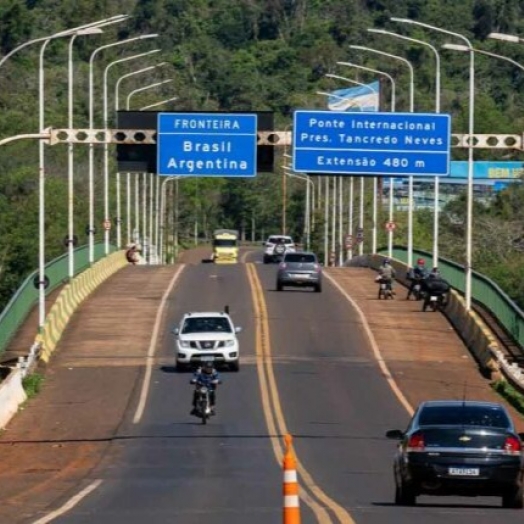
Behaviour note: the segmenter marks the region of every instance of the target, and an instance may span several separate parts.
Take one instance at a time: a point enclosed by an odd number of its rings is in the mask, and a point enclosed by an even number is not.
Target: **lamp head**
[[[517,43],[521,40],[519,37],[502,33],[491,32],[493,33],[488,34],[488,38]]]
[[[407,18],[391,17],[390,16],[390,20],[394,22],[405,23],[413,23],[413,20]]]
[[[457,44],[445,43],[447,44],[441,45],[443,49],[459,51],[464,52],[468,52],[473,50],[468,47],[468,46]]]
[[[94,34],[99,34],[103,33],[103,31],[100,27],[96,26],[86,28],[78,30],[74,34],[77,36],[89,35]]]

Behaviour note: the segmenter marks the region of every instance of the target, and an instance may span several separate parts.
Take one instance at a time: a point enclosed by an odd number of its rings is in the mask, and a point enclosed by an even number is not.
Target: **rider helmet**
[[[213,363],[211,362],[205,362],[202,367],[202,372],[206,374],[212,374],[214,370]]]
[[[391,259],[389,258],[385,258],[383,262],[384,265],[390,264],[391,263]]]
[[[425,260],[423,258],[419,258],[417,261],[417,265],[422,266],[426,265],[425,264]]]

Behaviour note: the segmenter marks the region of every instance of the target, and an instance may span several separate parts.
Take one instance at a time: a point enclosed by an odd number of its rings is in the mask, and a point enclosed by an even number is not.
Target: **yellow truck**
[[[218,229],[213,232],[213,251],[212,258],[214,263],[220,264],[237,263],[238,259],[238,242],[239,236],[238,231],[227,229]]]

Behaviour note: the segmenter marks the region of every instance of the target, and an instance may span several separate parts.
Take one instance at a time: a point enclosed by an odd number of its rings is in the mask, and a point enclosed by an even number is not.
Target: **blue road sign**
[[[293,139],[293,171],[320,174],[387,176],[401,177],[410,176],[447,176],[449,172],[450,158],[451,123],[449,114],[349,112],[317,111],[297,110],[294,114]]]
[[[218,177],[256,177],[257,167],[257,114],[219,113],[159,113],[157,123],[157,175],[164,176]]]

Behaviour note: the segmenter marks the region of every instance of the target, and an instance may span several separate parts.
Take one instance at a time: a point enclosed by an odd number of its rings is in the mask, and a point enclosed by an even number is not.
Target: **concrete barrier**
[[[90,268],[79,275],[63,288],[60,294],[47,315],[42,332],[37,335],[35,342],[41,343],[40,359],[47,363],[56,347],[71,317],[81,303],[103,282],[121,268],[129,264],[125,255],[125,251],[119,251],[100,260]]]
[[[8,422],[16,413],[19,407],[27,398],[27,396],[22,385],[22,373],[20,369],[13,369],[3,382],[0,388],[0,429],[4,429]]]

